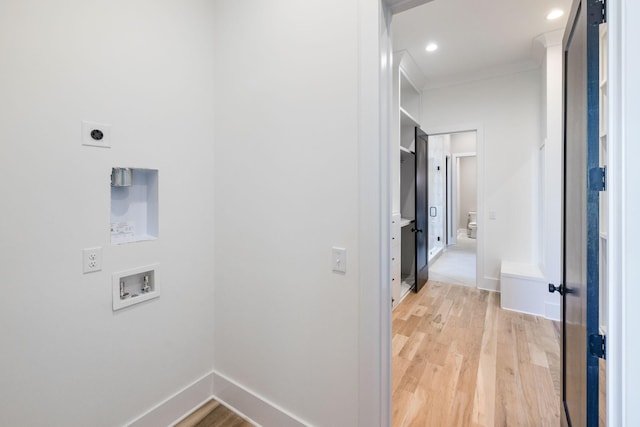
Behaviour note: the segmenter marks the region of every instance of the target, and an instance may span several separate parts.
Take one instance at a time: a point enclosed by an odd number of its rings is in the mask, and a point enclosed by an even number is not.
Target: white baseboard
[[[483,279],[478,281],[477,284],[477,288],[479,289],[497,292],[500,292],[500,283],[499,279],[495,278],[485,277]]]
[[[174,424],[184,418],[204,403],[212,398],[214,372],[210,372],[157,405],[126,425],[128,427],[150,427],[169,426]]]
[[[215,399],[244,417],[258,426],[299,427],[307,426],[309,424],[304,422],[277,405],[260,396],[221,374],[214,372],[213,393]]]
[[[309,425],[285,410],[263,398],[221,374],[212,371],[165,400],[127,424],[126,427],[148,427],[173,426],[185,418],[206,402],[213,398],[257,426],[302,427]]]

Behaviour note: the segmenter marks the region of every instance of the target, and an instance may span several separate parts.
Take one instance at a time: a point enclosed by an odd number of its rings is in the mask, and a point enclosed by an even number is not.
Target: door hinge
[[[591,355],[602,359],[606,359],[606,336],[598,334],[592,334],[589,338],[589,346]]]
[[[606,191],[606,167],[601,167],[603,168],[597,167],[599,168],[591,168],[589,175],[589,189],[592,191]]]
[[[600,20],[600,24],[606,23],[607,21],[607,5],[606,0],[600,0],[601,12]]]

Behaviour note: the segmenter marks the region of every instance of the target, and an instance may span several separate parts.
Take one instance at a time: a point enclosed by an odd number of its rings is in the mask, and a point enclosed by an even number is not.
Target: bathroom
[[[477,189],[476,131],[467,131],[430,136],[429,144],[429,265],[430,279],[467,286],[476,287],[476,266],[478,246]]]

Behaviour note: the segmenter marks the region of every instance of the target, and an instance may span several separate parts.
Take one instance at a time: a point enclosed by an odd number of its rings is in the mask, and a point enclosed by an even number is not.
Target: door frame
[[[445,234],[444,249],[456,242],[452,232],[453,206],[452,195],[453,177],[452,164],[453,160],[451,154],[446,154],[445,157]]]
[[[353,59],[357,63],[358,117],[357,135],[358,141],[357,157],[358,201],[358,247],[355,254],[357,261],[355,274],[358,278],[358,296],[357,319],[358,353],[357,360],[351,361],[357,371],[358,383],[357,398],[353,399],[357,407],[357,423],[358,427],[391,426],[391,292],[390,279],[391,199],[391,181],[390,160],[392,81],[391,13],[384,1],[357,0],[356,18],[359,23],[355,32],[357,40],[357,58]]]
[[[391,313],[390,302],[391,294],[387,278],[390,270],[389,251],[384,244],[390,237],[390,120],[391,81],[390,12],[385,0],[374,1],[358,0],[358,107],[359,221],[359,264],[362,268],[359,280],[360,308],[359,313],[359,346],[358,426],[390,426]],[[634,339],[634,325],[640,324],[640,310],[631,310],[640,305],[640,272],[634,268],[634,260],[625,258],[633,242],[640,241],[640,230],[635,220],[640,206],[640,196],[632,186],[626,186],[625,182],[637,182],[638,168],[625,167],[625,159],[640,158],[640,132],[635,119],[640,111],[640,59],[631,55],[634,46],[640,36],[640,4],[627,0],[608,0],[609,44],[609,162],[609,206],[617,206],[621,209],[612,209],[609,216],[609,232],[613,243],[608,245],[608,283],[617,285],[609,288],[607,382],[607,424],[613,426],[630,426],[632,420],[640,419],[639,393],[635,384],[640,383],[640,364],[633,364],[634,356],[638,354],[640,342]],[[482,126],[466,126],[478,131],[478,144],[483,143]]]
[[[458,229],[457,224],[459,205],[458,201],[459,197],[459,184],[458,180],[459,164],[460,158],[475,157],[477,162],[477,157],[476,152],[459,152],[451,155],[453,161],[451,166],[452,170],[452,185],[451,190],[452,194],[451,201],[452,221],[455,225],[454,232],[452,238],[452,242],[453,244],[457,243],[457,235]],[[476,198],[478,194],[477,176],[476,179]],[[454,192],[456,197],[452,197]],[[478,266],[476,266],[476,274],[477,272]],[[476,207],[476,211],[478,211],[478,207]],[[476,257],[477,255],[477,249],[476,251]]]
[[[607,257],[608,261],[607,281],[608,285],[607,373],[606,383],[607,425],[631,427],[640,417],[640,392],[637,385],[640,381],[640,365],[635,361],[640,350],[640,343],[637,338],[637,326],[640,322],[640,311],[636,309],[640,304],[640,273],[636,265],[640,255],[637,244],[640,239],[640,228],[637,219],[640,208],[640,195],[633,184],[640,181],[640,171],[634,163],[640,156],[640,127],[636,121],[640,111],[640,60],[633,49],[640,37],[640,4],[632,0],[607,0],[608,39],[608,160],[608,204],[609,208]]]

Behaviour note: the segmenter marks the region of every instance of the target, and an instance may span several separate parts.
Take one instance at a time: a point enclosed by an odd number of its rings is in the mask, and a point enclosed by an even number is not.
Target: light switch
[[[346,273],[346,264],[347,260],[346,255],[346,248],[334,247],[332,249],[332,258],[333,272]]]
[[[496,216],[497,217],[496,211],[489,211],[489,219],[492,220],[496,220]]]

